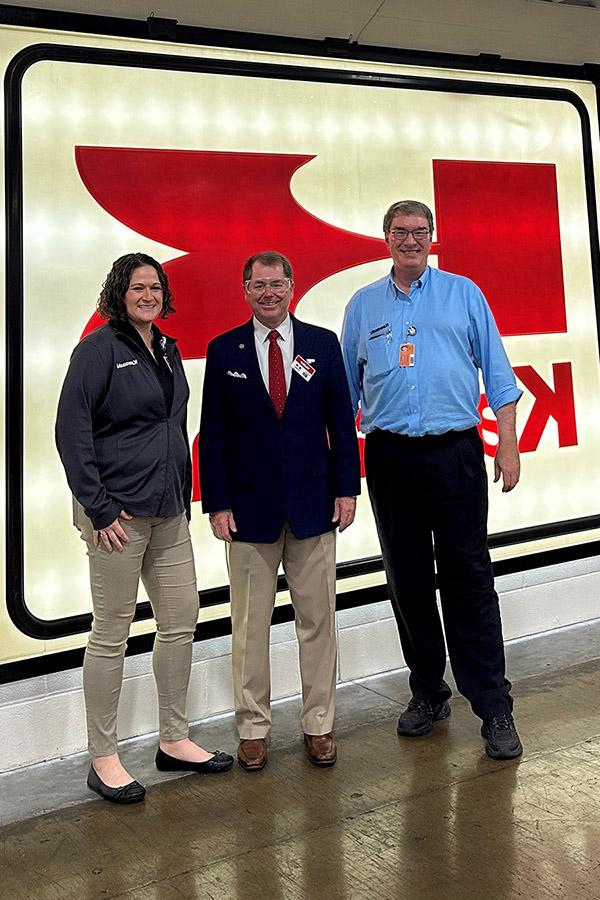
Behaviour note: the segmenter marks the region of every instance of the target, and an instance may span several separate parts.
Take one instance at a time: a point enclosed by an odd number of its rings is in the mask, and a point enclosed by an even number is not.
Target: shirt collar
[[[266,342],[269,334],[273,329],[264,325],[253,315],[253,320],[254,333],[260,342]],[[290,340],[292,333],[292,321],[290,315],[288,313],[282,323],[276,328],[282,340],[286,341]]]
[[[424,271],[419,278],[411,283],[411,287],[422,288],[427,284],[430,276],[430,267],[427,265]],[[398,292],[402,293],[397,286],[394,281],[393,274],[393,265],[387,278],[393,290],[395,296]]]
[[[116,332],[127,336],[141,346],[146,347],[143,339],[137,329],[126,319],[112,319],[109,323]],[[153,322],[151,327],[155,346],[164,346],[165,343],[176,343],[175,339],[163,334],[155,323]]]

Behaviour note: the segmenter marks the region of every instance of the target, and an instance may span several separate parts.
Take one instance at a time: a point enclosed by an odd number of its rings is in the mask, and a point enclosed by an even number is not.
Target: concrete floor
[[[298,698],[275,705],[269,764],[264,771],[250,775],[237,768],[222,776],[161,777],[152,766],[156,738],[128,742],[122,749],[127,766],[150,788],[145,804],[120,809],[95,798],[84,786],[88,762],[82,755],[0,776],[0,813],[5,824],[0,831],[0,899],[9,900],[82,900],[88,898],[247,900],[304,900],[322,897],[379,900],[544,900],[600,900],[600,620],[507,645],[509,675],[515,684],[516,714],[526,753],[520,763],[495,763],[484,755],[478,722],[460,696],[452,700],[452,717],[424,739],[399,739],[395,733],[396,716],[409,695],[405,670],[339,687],[336,727],[340,760],[333,769],[317,770],[306,761],[300,739]],[[205,745],[234,751],[236,738],[231,716],[196,725],[192,734]]]

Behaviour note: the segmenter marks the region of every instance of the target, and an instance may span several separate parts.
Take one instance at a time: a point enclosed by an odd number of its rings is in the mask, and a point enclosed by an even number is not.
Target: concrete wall
[[[156,15],[178,20],[180,24],[309,38],[320,40],[330,37],[358,40],[360,44],[463,54],[495,53],[508,58],[571,63],[600,62],[600,10],[544,0],[421,0],[417,3],[406,0],[388,0],[379,8],[382,0],[307,0],[303,4],[286,0],[255,0],[251,3],[242,3],[238,0],[170,0],[155,9]],[[38,8],[146,19],[150,8],[146,0],[96,0],[92,3],[81,0],[26,0],[20,5]]]

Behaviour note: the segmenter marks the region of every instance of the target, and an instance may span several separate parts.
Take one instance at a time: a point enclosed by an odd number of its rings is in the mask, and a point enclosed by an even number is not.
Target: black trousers
[[[413,693],[438,703],[452,694],[444,679],[446,656],[443,631],[436,601],[435,578],[436,567],[449,658],[458,689],[468,699],[475,714],[484,719],[512,711],[511,684],[506,678],[502,628],[487,541],[487,480],[482,443],[475,427],[466,431],[414,438],[379,430],[366,435],[365,458],[367,482],[381,546],[390,595]]]

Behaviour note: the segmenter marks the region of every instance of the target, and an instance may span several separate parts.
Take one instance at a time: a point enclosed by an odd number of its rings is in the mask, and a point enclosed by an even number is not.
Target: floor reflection
[[[529,678],[518,685],[516,711],[526,751],[521,762],[496,763],[485,756],[477,720],[459,697],[452,700],[452,716],[424,739],[398,739],[395,730],[396,716],[403,699],[393,685],[394,698],[355,685],[344,691],[338,731],[339,760],[335,768],[320,770],[307,763],[294,709],[278,720],[266,769],[249,775],[237,768],[221,776],[188,776],[150,786],[145,804],[121,809],[98,800],[0,828],[0,900],[87,900],[118,897],[140,900],[412,900],[600,900],[600,730],[596,712],[600,683],[600,659]]]

